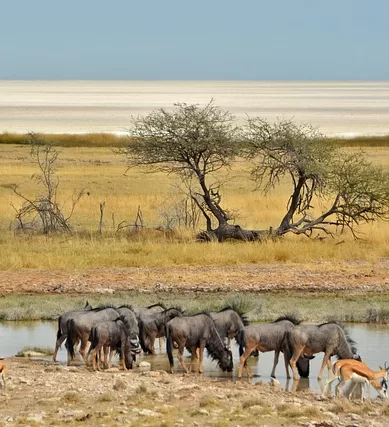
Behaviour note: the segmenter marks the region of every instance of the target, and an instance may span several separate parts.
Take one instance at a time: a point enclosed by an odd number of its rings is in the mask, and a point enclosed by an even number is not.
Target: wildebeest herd
[[[333,381],[331,357],[335,356],[345,362],[334,373],[342,385],[346,379],[355,383],[372,384],[380,394],[386,396],[388,369],[383,369],[378,373],[370,370],[361,360],[356,350],[355,345],[344,327],[336,322],[331,322],[315,325],[304,325],[294,315],[285,315],[270,323],[249,324],[247,316],[235,307],[229,305],[217,312],[186,313],[179,307],[165,307],[162,303],[146,307],[135,307],[124,305],[117,307],[105,305],[93,308],[87,303],[83,309],[67,312],[59,317],[57,337],[53,360],[56,361],[59,348],[66,338],[67,357],[68,365],[75,359],[75,349],[80,344],[79,351],[86,365],[90,362],[94,370],[110,367],[113,354],[119,354],[123,369],[131,369],[141,351],[145,354],[155,355],[155,342],[157,338],[166,340],[166,350],[170,372],[174,370],[174,348],[177,348],[177,358],[185,372],[195,371],[202,372],[203,353],[206,348],[210,357],[216,361],[222,371],[233,372],[233,358],[230,346],[231,340],[235,340],[239,347],[240,361],[238,369],[238,378],[242,377],[243,367],[251,378],[247,360],[249,356],[262,352],[274,351],[274,361],[270,377],[275,378],[276,368],[280,353],[283,353],[287,378],[290,378],[289,366],[291,367],[294,381],[309,376],[309,363],[316,353],[324,352],[324,358],[317,378],[321,379],[326,365],[328,369],[328,383]],[[185,363],[184,352],[185,348],[191,354],[191,360],[189,366]],[[380,383],[376,382],[378,378],[384,378]]]

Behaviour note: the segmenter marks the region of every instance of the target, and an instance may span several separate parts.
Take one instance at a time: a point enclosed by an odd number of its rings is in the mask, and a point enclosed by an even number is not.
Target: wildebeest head
[[[218,361],[219,366],[223,371],[232,372],[233,368],[233,359],[232,352],[229,347],[225,346],[223,351],[221,354],[221,356]]]
[[[308,378],[310,373],[310,361],[316,356],[312,355],[309,355],[303,354],[303,356],[298,359],[296,363],[296,367],[301,378]]]
[[[127,336],[126,338],[125,349],[124,359],[125,363],[127,369],[132,369],[133,365],[133,362],[136,356],[136,354],[139,354],[141,350],[140,346],[139,337],[135,334],[131,334],[131,336]]]
[[[130,337],[130,343],[131,353],[134,354],[139,354],[141,351],[140,341],[138,335],[134,334]]]

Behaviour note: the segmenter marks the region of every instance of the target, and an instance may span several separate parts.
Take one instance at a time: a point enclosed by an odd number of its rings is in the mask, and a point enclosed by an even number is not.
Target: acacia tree
[[[191,184],[186,186],[190,191],[190,195],[202,213],[206,221],[206,233],[200,233],[201,237],[208,239],[215,237],[220,241],[226,238],[248,239],[251,233],[229,223],[233,219],[231,213],[222,206],[221,183],[217,176],[222,169],[226,171],[239,152],[238,137],[238,129],[234,123],[234,117],[228,112],[223,111],[211,102],[204,107],[182,103],[176,104],[172,112],[161,108],[145,116],[133,120],[133,127],[130,131],[131,141],[124,151],[130,166],[141,166],[152,172],[160,171],[175,174],[184,182]]]
[[[357,224],[378,219],[389,220],[389,175],[380,168],[373,165],[365,159],[362,153],[346,154],[331,144],[313,126],[299,125],[289,121],[282,121],[272,124],[259,118],[248,119],[246,131],[246,156],[252,160],[251,178],[256,182],[257,188],[263,189],[265,193],[286,178],[291,185],[291,194],[287,203],[286,212],[277,228],[272,231],[276,235],[282,235],[289,232],[310,236],[316,236],[321,232],[332,235],[347,228],[357,237]],[[314,215],[313,202],[321,205],[321,213]]]

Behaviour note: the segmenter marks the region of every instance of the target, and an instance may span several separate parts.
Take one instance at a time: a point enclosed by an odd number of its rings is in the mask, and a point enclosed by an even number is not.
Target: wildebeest
[[[121,305],[116,308],[118,312],[126,317],[127,321],[128,322],[132,332],[138,336],[139,336],[139,327],[137,318],[134,310],[132,306],[124,304],[125,305]]]
[[[136,316],[138,321],[140,320],[142,316],[146,316],[155,313],[161,312],[167,309],[167,307],[162,303],[156,303],[145,307],[134,307],[132,308]],[[162,347],[163,338],[159,338],[159,345],[161,349]]]
[[[136,355],[140,353],[141,351],[139,337],[139,327],[138,320],[136,316],[135,312],[132,306],[125,304],[124,305],[118,306],[117,309],[120,314],[126,317],[126,321],[128,322],[128,326],[132,333],[130,339],[132,348],[132,352],[133,360],[136,361]],[[118,348],[117,350],[120,355],[120,349]]]
[[[296,362],[300,356],[304,354],[311,355],[322,352],[324,352],[323,361],[317,378],[321,379],[325,367],[327,364],[328,372],[328,376],[330,376],[331,368],[331,356],[336,356],[341,359],[360,359],[355,347],[355,343],[350,337],[346,329],[336,322],[330,322],[317,325],[299,325],[286,332],[286,347],[290,364],[293,371],[293,378],[298,381],[299,377],[296,367]]]
[[[220,336],[227,341],[226,344],[230,345],[230,340],[239,337],[243,330],[246,325],[247,327],[249,323],[246,316],[235,308],[231,306],[227,306],[216,312],[211,312],[210,314],[215,324],[217,330]]]
[[[138,320],[139,320],[141,316],[146,315],[153,314],[151,313],[161,312],[167,309],[167,308],[164,304],[160,303],[158,303],[145,307],[134,307],[132,308]]]
[[[87,301],[84,307],[85,308],[69,311],[61,315],[58,319],[58,327],[56,343],[54,352],[53,357],[53,361],[56,362],[57,354],[59,349],[63,342],[67,337],[67,321],[71,318],[80,313],[91,310],[92,306]]]
[[[155,354],[155,350],[154,343],[156,338],[161,338],[165,336],[165,327],[167,322],[175,317],[179,317],[183,315],[182,309],[173,307],[160,312],[155,312],[151,314],[145,315],[141,315],[139,321],[139,336],[141,345],[144,352],[147,353]]]
[[[80,313],[75,317],[68,320],[67,324],[68,334],[67,339],[68,361],[68,365],[75,356],[74,345],[79,341],[81,342],[80,349],[80,353],[82,356],[86,365],[88,364],[86,347],[89,340],[92,328],[100,322],[111,320],[115,320],[121,315],[116,308],[111,306],[100,306],[84,313]]]
[[[127,316],[122,315],[114,321],[108,321],[100,322],[92,328],[90,340],[91,340],[91,345],[88,354],[91,354],[92,358],[92,364],[93,370],[100,370],[101,364],[99,358],[100,351],[103,350],[104,354],[104,366],[109,369],[110,367],[113,354],[118,348],[122,361],[123,369],[132,369],[133,361],[133,355],[140,351],[138,335],[133,330],[133,324]],[[108,352],[110,353],[108,360]]]
[[[214,322],[208,313],[199,313],[189,316],[175,317],[166,324],[166,348],[170,366],[170,371],[173,372],[174,365],[173,354],[173,341],[178,345],[178,359],[185,371],[190,372],[193,365],[197,362],[198,368],[198,372],[203,373],[202,365],[204,349],[205,347],[213,360],[217,360],[219,367],[224,371],[232,372],[233,368],[233,359],[231,350],[226,346],[217,331]],[[192,357],[190,365],[188,370],[183,358],[183,354],[186,347],[191,353]]]
[[[286,315],[276,319],[273,323],[255,324],[251,324],[245,327],[238,339],[240,356],[240,363],[238,371],[238,378],[242,378],[242,371],[244,366],[249,377],[251,377],[251,373],[247,363],[247,359],[254,350],[258,350],[262,352],[274,351],[274,362],[270,377],[275,378],[275,372],[279,357],[280,352],[284,352],[284,356],[286,373],[288,380],[290,377],[288,360],[284,350],[284,342],[287,331],[291,330],[297,325],[302,322],[292,315]],[[309,376],[309,360],[302,358],[299,362],[299,368],[302,376]]]

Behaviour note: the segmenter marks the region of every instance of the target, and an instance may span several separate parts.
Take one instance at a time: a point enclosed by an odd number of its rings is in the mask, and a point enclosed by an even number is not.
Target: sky
[[[1,0],[0,49],[0,80],[58,79],[117,80],[389,80],[389,0],[182,0],[68,0],[60,2],[53,0]]]

